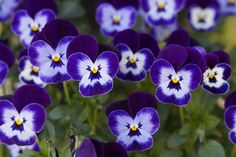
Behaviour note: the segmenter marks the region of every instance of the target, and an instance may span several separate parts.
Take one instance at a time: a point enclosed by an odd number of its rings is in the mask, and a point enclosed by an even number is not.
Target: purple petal
[[[19,52],[18,59],[20,59],[25,56],[28,56],[28,48],[24,48],[26,49],[23,49]]]
[[[85,139],[80,146],[76,152],[75,157],[97,157],[96,151],[94,146],[92,142],[90,141],[92,140],[86,139]]]
[[[114,7],[109,3],[102,3],[97,7],[96,14],[96,19],[99,24],[101,24],[111,19],[110,15],[115,14],[116,11]]]
[[[124,149],[124,147],[119,144],[114,142],[111,142],[104,145],[104,157],[128,157],[127,151]]]
[[[0,85],[2,85],[6,78],[8,73],[9,69],[8,65],[4,62],[0,60]]]
[[[232,130],[233,131],[230,131],[228,136],[232,144],[236,144],[236,132]]]
[[[26,123],[25,122],[25,126],[27,124],[31,124],[32,126],[32,131],[37,132],[35,133],[41,132],[44,126],[46,119],[46,112],[43,106],[37,103],[32,103],[24,107],[20,113],[23,117],[28,118]],[[27,117],[30,115],[32,115],[32,117]],[[28,126],[29,128],[29,125]]]
[[[212,86],[214,87],[209,86],[205,84],[203,84],[203,89],[213,94],[226,94],[229,90],[230,87],[228,82],[224,81],[221,85],[222,86],[215,88],[217,87]]]
[[[229,108],[231,106],[236,106],[236,91],[233,92],[227,96],[226,100],[225,101],[225,109]]]
[[[230,58],[229,54],[222,50],[218,50],[218,51],[211,52],[215,54],[219,57],[219,62],[222,63],[230,64]]]
[[[151,108],[147,107],[146,107],[142,109],[137,113],[137,114],[134,120],[135,121],[142,124],[142,130],[144,130],[152,135],[156,133],[160,126],[160,119],[158,114],[156,110],[156,109]]]
[[[107,107],[106,112],[106,114],[107,118],[110,114],[112,112],[116,110],[120,110],[118,109],[126,111],[128,114],[131,114],[130,111],[128,104],[128,101],[126,100],[122,100],[124,101],[117,101],[112,103]]]
[[[165,73],[164,73],[166,70],[175,72],[174,68],[173,67],[168,61],[161,59],[159,60],[158,60],[155,62],[154,63],[151,68],[150,71],[150,76],[152,83],[156,85],[157,86],[159,86],[161,83],[161,75],[165,75]],[[166,75],[168,75],[167,73]]]
[[[48,9],[43,9],[39,11],[35,16],[35,22],[36,22],[42,27],[44,27],[46,24],[47,23],[52,20],[56,18],[56,16],[54,12],[52,10]]]
[[[202,73],[200,69],[197,65],[193,64],[188,64],[182,68],[178,73],[183,73],[183,75],[186,73],[190,73],[190,75],[191,75],[189,79],[191,79],[191,80],[188,85],[189,87],[189,89],[193,90],[197,89],[197,88],[200,84],[202,80]]]
[[[125,132],[126,131],[130,130],[129,129],[127,126],[127,124],[132,124],[133,120],[127,112],[123,110],[114,110],[116,111],[111,112],[109,116],[108,117],[108,122],[109,128],[112,133],[114,136],[118,136]]]
[[[125,6],[134,6],[137,10],[139,7],[139,0],[113,0],[112,2],[116,8],[121,8]]]
[[[207,66],[211,68],[215,67],[215,64],[216,66],[219,62],[220,64],[219,58],[216,54],[212,53],[208,54],[206,54],[205,57],[207,64]]]
[[[98,56],[98,57],[95,63],[96,64],[101,65],[99,66],[103,69],[101,69],[101,72],[103,72],[110,75],[113,79],[115,77],[118,71],[119,65],[119,61],[118,57],[115,53],[108,51],[106,51],[104,52]]]
[[[81,52],[85,54],[90,57],[91,60],[95,61],[95,60],[97,56],[98,48],[98,44],[97,40],[93,37],[89,35],[80,35],[75,38],[75,39],[71,41],[70,45],[68,46],[67,55],[68,56],[72,55],[72,54],[77,52]]]
[[[218,68],[222,68],[224,70],[223,77],[224,80],[228,80],[231,76],[232,74],[232,70],[230,65],[228,64],[222,63],[215,66]]]
[[[38,103],[42,105],[46,108],[51,102],[51,99],[47,91],[40,87],[36,85],[25,85],[17,89],[13,97],[13,101],[17,110],[20,111],[27,105],[31,103]]]
[[[63,38],[62,38],[59,42],[55,51],[56,52],[59,54],[61,54],[66,55],[68,47],[71,42],[75,37],[71,36],[67,36]]]
[[[82,80],[83,76],[89,72],[87,69],[89,65],[90,67],[93,63],[90,58],[86,55],[82,53],[78,53],[80,52],[73,54],[69,57],[67,66],[67,70],[69,74],[73,79],[78,80]]]
[[[176,44],[184,46],[189,46],[190,42],[190,37],[187,31],[186,31],[182,29],[177,29],[179,30],[174,31],[170,36],[167,41],[167,45],[174,44]]]
[[[232,106],[228,107],[225,111],[224,116],[225,123],[228,129],[231,130],[235,128],[236,122],[235,124],[236,112],[236,106]]]
[[[140,54],[144,56],[145,56],[145,63],[144,68],[147,72],[149,70],[155,59],[155,58],[151,50],[147,48],[144,48],[142,49],[137,52],[136,53],[136,54]]]
[[[4,61],[8,66],[10,68],[14,65],[15,61],[15,59],[13,51],[6,45],[0,42],[0,49],[1,51],[0,56],[0,60]]]
[[[31,17],[34,17],[37,13],[38,12],[43,9],[50,9],[54,11],[56,14],[58,10],[56,2],[53,0],[37,0],[39,1],[31,0],[23,0],[19,6],[18,8],[24,9],[27,10],[27,11]]]
[[[185,62],[187,58],[187,53],[185,48],[179,45],[171,44],[169,45],[161,51],[161,52],[158,57],[160,59],[164,59],[171,63],[171,65],[176,69],[174,70],[179,70],[183,65]]]
[[[116,34],[113,40],[113,45],[115,46],[121,43],[128,45],[132,50],[134,52],[135,52],[139,49],[140,43],[140,38],[139,34],[136,31],[129,29],[122,31]]]
[[[60,19],[56,19],[47,23],[44,28],[42,32],[41,33],[37,33],[32,42],[38,40],[43,40],[48,43],[49,45],[55,49],[56,48],[58,44],[61,39],[67,36],[77,36],[78,34],[78,32],[75,26],[70,22],[65,20]]]
[[[29,26],[33,21],[33,20],[28,14],[26,10],[20,10],[16,12],[13,18],[11,25],[12,30],[16,35],[20,35],[24,33],[24,30],[25,32],[28,28],[29,30]]]
[[[16,112],[17,114],[17,112],[12,102],[11,102],[7,100],[0,100],[0,107],[1,105],[0,110],[0,126],[4,124],[5,122],[6,124],[6,120],[8,120],[6,117],[6,114],[8,114],[7,116],[9,116],[9,115],[8,112],[11,111],[14,113]]]
[[[149,93],[147,92],[135,92],[130,95],[128,100],[128,104],[130,111],[133,116],[133,117],[142,109],[146,107],[147,107],[155,109],[157,108],[157,102],[155,97]]]
[[[151,50],[155,57],[157,57],[160,51],[160,49],[157,42],[153,37],[148,34],[144,33],[141,33],[139,34],[140,38],[140,45],[139,49],[145,48],[149,48]]]

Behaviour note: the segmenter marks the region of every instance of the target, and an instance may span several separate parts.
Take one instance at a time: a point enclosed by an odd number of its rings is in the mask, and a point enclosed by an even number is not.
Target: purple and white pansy
[[[119,54],[121,57],[119,64],[119,71],[117,75],[118,78],[122,80],[127,80],[136,82],[144,80],[146,77],[146,73],[150,68],[155,59],[155,56],[157,56],[159,52],[159,48],[157,44],[156,40],[147,34],[143,33],[139,33],[133,30],[130,29],[119,32],[114,38],[113,43],[119,51],[120,52]]]
[[[148,93],[142,92],[137,92],[132,94],[131,94],[128,101],[115,102],[108,107],[107,112],[109,128],[113,135],[117,137],[117,143],[118,143],[125,147],[127,151],[144,151],[150,149],[152,146],[154,141],[152,137],[157,131],[160,126],[160,121],[159,116],[156,110],[156,102],[155,97]]]
[[[195,90],[200,85],[202,78],[202,72],[198,64],[195,64],[193,59],[188,61],[188,57],[191,51],[181,46],[172,44],[163,49],[160,55],[158,60],[153,64],[150,70],[150,74],[151,80],[157,87],[156,93],[156,97],[160,102],[168,104],[174,104],[178,106],[186,106],[189,102],[191,98],[190,90]],[[175,58],[172,57],[174,54]]]
[[[220,4],[221,14],[224,15],[236,15],[236,0],[218,0],[219,4]]]
[[[29,150],[40,151],[39,145],[36,143],[32,145],[23,146],[19,146],[15,144],[11,145],[7,145],[8,150],[9,148],[10,153],[10,157],[18,157],[23,153],[24,153],[25,150]]]
[[[37,12],[37,14],[33,17],[32,17],[28,14],[27,10],[20,10],[15,13],[13,20],[11,25],[13,33],[17,35],[25,46],[29,46],[34,36],[39,32],[41,32],[45,25],[50,21],[54,19],[55,19],[56,15],[55,14],[52,10],[48,9],[43,9]]]
[[[227,81],[230,77],[232,73],[232,70],[230,64],[230,59],[229,55],[225,52],[220,50],[221,51],[215,51],[211,53],[205,54],[204,56],[206,60],[208,68],[203,74],[203,79],[202,83],[203,89],[213,94],[226,94],[229,90],[230,86],[228,82]]]
[[[37,103],[31,103],[27,105],[19,112],[16,109],[13,104],[9,101],[4,100],[0,100],[0,106],[1,104],[0,112],[1,114],[0,119],[0,141],[5,144],[9,145],[16,144],[20,146],[31,145],[33,145],[36,141],[36,133],[38,133],[43,129],[46,118],[46,115],[45,110],[43,106]]]
[[[40,78],[39,75],[38,71],[39,73],[39,67],[35,66],[32,65],[30,61],[28,56],[25,56],[21,58],[19,62],[19,67],[18,67],[20,71],[19,78],[19,80],[25,84],[34,84],[38,85],[42,87],[46,86],[46,82],[45,84]]]
[[[30,61],[32,65],[39,68],[38,71],[39,78],[44,82],[50,84],[59,82],[63,82],[71,79],[71,78],[68,74],[66,66],[68,61],[67,56],[67,50],[68,46],[70,43],[78,33],[78,32],[74,26],[74,25],[69,22],[62,20],[58,19],[50,22],[46,25],[42,32],[41,32],[35,36],[34,41],[29,47],[29,53]],[[56,36],[53,35],[56,34]],[[54,27],[57,26],[56,28]]]
[[[173,1],[165,0],[141,0],[141,7],[144,12],[145,19],[148,24],[152,27],[159,25],[167,25],[172,24],[176,22],[177,13],[183,8],[185,0],[171,0]]]
[[[9,19],[10,16],[19,3],[20,0],[0,0],[0,21],[4,21],[8,19]]]
[[[87,35],[80,35],[74,39],[71,43],[68,48],[68,55],[70,56],[68,60],[67,69],[70,76],[75,80],[80,81],[79,86],[79,91],[81,95],[85,97],[89,97],[97,95],[105,94],[112,90],[113,86],[113,79],[116,75],[118,71],[119,64],[119,60],[117,56],[114,52],[110,51],[105,51],[98,55],[98,44],[95,38]]]
[[[10,69],[14,64],[15,62],[15,58],[13,52],[9,47],[4,44],[0,42],[0,51],[1,49],[0,58],[0,85],[2,85],[7,76],[8,73]]]
[[[230,130],[228,131],[230,131],[228,135],[229,139],[230,140],[232,144],[236,144],[236,120],[235,122],[236,116],[236,93],[235,91],[233,92],[226,98],[225,105],[224,119],[226,127]]]
[[[212,31],[214,28],[220,16],[220,9],[219,4],[217,0],[191,0],[187,1],[187,7],[188,13],[187,17],[190,24],[192,28],[198,31]]]
[[[106,36],[112,36],[116,33],[123,30],[133,27],[136,23],[137,14],[136,11],[135,7],[131,6],[124,6],[120,8],[115,8],[112,4],[108,3],[102,3],[97,7],[96,14],[96,18],[97,22],[100,26],[101,33],[105,35]]]

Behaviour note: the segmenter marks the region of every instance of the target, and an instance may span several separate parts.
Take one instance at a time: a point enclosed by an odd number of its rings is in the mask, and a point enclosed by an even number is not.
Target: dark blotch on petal
[[[36,85],[25,85],[17,89],[13,97],[13,103],[14,103],[16,108],[19,112],[27,105],[31,103],[38,103],[42,105],[46,108],[51,102],[51,99],[47,91],[44,89]]]

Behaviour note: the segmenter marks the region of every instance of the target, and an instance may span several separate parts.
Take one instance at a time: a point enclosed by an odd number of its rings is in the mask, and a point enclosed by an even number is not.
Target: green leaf
[[[167,146],[170,148],[175,148],[180,145],[186,142],[187,141],[187,137],[182,135],[178,134],[178,132],[174,132],[169,138],[167,142]]]
[[[221,144],[214,140],[210,140],[208,141],[202,145],[200,147],[199,152],[198,150],[199,157],[225,157],[225,153],[224,149]]]
[[[214,129],[219,123],[220,121],[218,117],[212,115],[208,115],[206,118],[206,122],[205,120],[206,124],[205,123],[206,127],[206,128],[210,130],[210,129]]]
[[[61,106],[57,106],[59,107],[55,107],[49,114],[49,117],[54,120],[58,120],[63,118],[64,117],[66,108]]]
[[[179,134],[182,135],[189,135],[191,132],[191,128],[190,124],[186,123],[188,124],[182,125],[184,126],[180,129]]]
[[[162,151],[161,149],[161,153],[160,157],[182,157],[183,155],[182,151],[178,150],[171,150],[163,149]]]

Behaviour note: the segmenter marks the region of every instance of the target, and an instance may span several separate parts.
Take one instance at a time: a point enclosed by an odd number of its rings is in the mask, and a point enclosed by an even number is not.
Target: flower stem
[[[184,111],[183,107],[179,107],[179,113],[181,124],[183,125],[185,120],[184,119]]]
[[[71,103],[70,96],[68,91],[68,87],[66,83],[67,82],[63,82],[63,86],[66,98],[67,103],[70,105]]]

